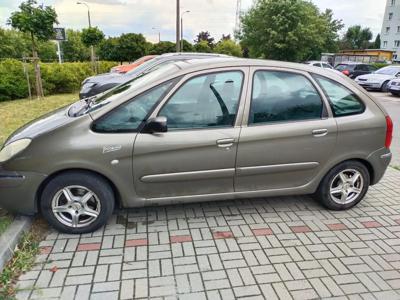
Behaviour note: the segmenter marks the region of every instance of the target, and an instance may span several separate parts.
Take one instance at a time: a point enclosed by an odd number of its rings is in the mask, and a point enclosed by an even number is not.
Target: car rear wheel
[[[315,195],[318,200],[326,207],[333,210],[345,210],[353,207],[359,203],[365,196],[368,190],[370,183],[370,177],[369,172],[365,165],[357,161],[348,161],[338,165],[328,172],[322,181]]]
[[[101,177],[97,175],[86,172],[67,172],[52,179],[45,187],[42,194],[40,204],[42,214],[49,224],[61,232],[77,234],[92,232],[96,230],[105,224],[112,213],[114,208],[115,199],[113,191],[108,182]]]

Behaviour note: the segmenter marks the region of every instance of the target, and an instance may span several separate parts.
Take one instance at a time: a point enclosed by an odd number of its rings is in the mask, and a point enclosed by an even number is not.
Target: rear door
[[[235,181],[235,192],[281,189],[304,186],[318,173],[334,149],[337,136],[337,127],[326,101],[322,96],[322,92],[310,75],[304,72],[280,69],[267,69],[251,68],[251,75],[253,82],[252,93],[248,92],[244,116],[244,124],[240,135],[237,159],[237,169]]]

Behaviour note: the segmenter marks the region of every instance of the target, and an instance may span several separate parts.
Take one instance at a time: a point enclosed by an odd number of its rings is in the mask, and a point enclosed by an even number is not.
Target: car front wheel
[[[108,182],[100,176],[86,172],[67,172],[52,179],[45,187],[42,194],[40,204],[42,214],[49,224],[61,232],[77,234],[92,232],[104,225],[113,212],[115,200],[113,191]]]
[[[348,161],[338,165],[328,172],[322,181],[316,193],[317,198],[326,208],[334,210],[345,210],[353,207],[359,203],[365,196],[368,190],[370,183],[370,178],[368,169],[361,162],[355,161]]]

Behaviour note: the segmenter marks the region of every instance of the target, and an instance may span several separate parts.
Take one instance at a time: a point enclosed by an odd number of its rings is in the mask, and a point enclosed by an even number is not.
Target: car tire
[[[88,172],[67,172],[57,176],[47,183],[40,197],[40,203],[41,213],[50,225],[61,232],[72,234],[80,234],[92,232],[98,229],[105,224],[113,212],[115,201],[114,193],[109,183],[103,178],[95,174]]]
[[[384,82],[381,88],[381,91],[386,93],[387,91],[388,93],[388,85],[389,81],[385,81],[387,82]]]
[[[349,209],[358,204],[365,196],[368,190],[370,183],[370,177],[369,172],[365,165],[358,161],[346,161],[332,168],[325,176],[321,182],[315,196],[326,208],[337,211]]]

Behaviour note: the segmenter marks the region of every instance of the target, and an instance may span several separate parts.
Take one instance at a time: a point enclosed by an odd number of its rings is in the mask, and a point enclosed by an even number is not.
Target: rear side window
[[[337,82],[321,76],[314,75],[314,77],[320,85],[324,91],[330,103],[335,116],[338,117],[359,114],[365,111],[365,107],[362,102],[353,92]]]
[[[249,124],[298,121],[301,120],[320,119],[323,111],[323,105],[320,96],[314,87],[308,79],[302,75],[288,72],[272,71],[257,71],[254,76],[252,99],[249,120]]]
[[[355,65],[339,64],[336,68],[336,70],[340,71],[349,70],[354,70]]]

